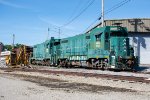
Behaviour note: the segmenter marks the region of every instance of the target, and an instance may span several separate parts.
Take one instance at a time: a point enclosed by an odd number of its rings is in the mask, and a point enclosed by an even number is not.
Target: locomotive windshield
[[[127,37],[128,35],[126,32],[116,31],[113,32],[112,33],[111,31],[110,36],[119,37]]]

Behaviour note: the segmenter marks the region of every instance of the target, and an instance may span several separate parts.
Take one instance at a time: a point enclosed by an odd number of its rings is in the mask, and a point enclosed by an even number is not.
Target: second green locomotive
[[[33,57],[31,58],[31,62],[35,64],[50,65],[55,65],[65,67],[81,66],[93,68],[112,69],[129,70],[133,70],[138,64],[137,58],[134,56],[134,52],[133,48],[129,45],[129,41],[127,29],[123,27],[119,26],[108,26],[104,27],[96,27],[86,33],[62,39],[54,39],[53,37],[45,42],[41,44],[35,45],[33,51]]]

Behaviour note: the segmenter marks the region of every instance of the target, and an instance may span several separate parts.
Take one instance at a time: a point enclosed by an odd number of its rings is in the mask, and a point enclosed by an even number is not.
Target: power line
[[[115,5],[109,9],[105,11],[104,15],[106,15],[111,12],[121,7],[127,3],[131,1],[132,0],[124,0],[120,2]],[[100,16],[99,21],[101,18]]]
[[[124,5],[130,1],[132,0],[124,0],[120,2],[115,5],[109,9],[105,11],[104,15],[105,15],[119,8]],[[91,23],[83,32],[83,33],[90,29],[90,27],[91,27],[102,17],[98,18]],[[69,24],[70,24],[70,23],[69,22]]]
[[[62,26],[60,27],[64,27],[70,24],[79,17],[92,5],[95,1],[96,0],[92,0],[80,13],[71,20]]]
[[[126,0],[122,1],[122,2],[117,4],[109,10],[105,12],[105,15],[121,7],[127,3],[131,1],[132,0]]]
[[[98,20],[98,18],[92,22],[82,33],[88,32],[86,31],[89,30]]]
[[[70,20],[71,19],[77,10],[77,8],[79,8],[81,4],[81,1],[83,0],[79,0],[79,1],[76,6],[74,10],[73,10],[71,15],[69,15],[71,16],[67,18]],[[89,0],[89,1],[90,1],[91,0]]]
[[[94,3],[95,0],[92,0],[92,1],[90,0],[88,1],[90,3],[87,5],[88,6],[83,9],[78,15],[74,17],[72,20],[69,21],[69,22],[60,27],[57,26],[57,28],[61,28],[66,26],[72,23],[74,20],[76,20],[78,17],[80,17],[82,13],[84,13]],[[121,7],[121,6],[125,5],[127,3],[132,0],[124,0],[118,3],[109,9],[105,11],[104,15],[108,14],[109,13]],[[87,30],[89,30],[90,27],[93,26],[97,21],[101,19],[101,17],[100,18],[98,18],[95,20],[87,27],[83,33],[86,32]],[[60,34],[66,35],[66,34],[63,33]],[[73,15],[71,16],[70,19]],[[91,1],[91,2],[90,1]],[[56,32],[56,31],[55,31]],[[68,36],[68,35],[67,35]]]
[[[106,12],[107,12],[113,9],[126,1],[130,1],[128,0],[124,0],[116,4],[112,7],[105,11]]]
[[[62,32],[64,28],[61,28],[60,27],[53,24],[49,24],[50,26],[48,27],[48,35],[47,35],[47,41],[49,39],[50,33],[55,33],[58,34],[58,37],[60,39],[62,34],[63,36],[71,36],[67,34]],[[71,30],[71,29],[67,29],[67,30]],[[51,34],[51,35],[53,35]],[[65,29],[66,30],[66,29]]]
[[[82,14],[93,4],[95,0],[88,0],[86,4],[88,4],[85,8],[81,9],[79,14],[77,15],[68,22],[62,26],[61,27],[54,25],[51,24],[51,26],[57,28],[59,31],[59,36],[60,38],[60,28],[62,28],[70,24],[79,17],[82,15],[80,14]],[[80,4],[82,0],[80,0],[76,8],[79,6],[80,6]],[[57,31],[51,30],[52,31],[57,33]],[[69,17],[70,19],[73,15],[73,14]],[[62,33],[61,34],[65,35],[67,34]],[[76,10],[77,9],[73,10],[76,11]],[[69,35],[67,35],[67,36],[68,36]]]
[[[120,2],[115,5],[109,9],[105,11],[104,15],[105,15],[119,8],[124,5],[130,1],[132,0],[124,0]],[[85,31],[89,30],[89,28],[93,26],[97,21],[101,19],[101,18],[102,17],[98,18],[91,23],[83,32],[87,32]]]

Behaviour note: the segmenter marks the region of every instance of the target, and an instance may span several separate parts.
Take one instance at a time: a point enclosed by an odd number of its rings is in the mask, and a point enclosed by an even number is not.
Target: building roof
[[[128,30],[128,32],[133,33],[150,33],[150,18],[134,18],[130,19],[113,19],[105,20],[104,23],[105,26],[114,26],[118,25],[124,27],[126,27]],[[92,29],[97,27],[101,27],[101,23],[97,25],[90,30],[88,32],[92,30]]]

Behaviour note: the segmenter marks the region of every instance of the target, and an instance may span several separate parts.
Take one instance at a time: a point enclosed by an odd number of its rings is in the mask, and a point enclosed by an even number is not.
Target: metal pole
[[[49,38],[49,34],[50,28],[48,28],[48,30],[47,41]]]
[[[15,34],[13,34],[13,38],[12,49],[14,49],[14,44],[15,38]]]
[[[60,26],[59,28],[59,40],[60,38]]]
[[[101,14],[102,20],[102,27],[104,27],[104,0],[102,0],[102,16]]]
[[[0,43],[0,62],[1,60],[1,54],[2,50],[3,46],[2,48],[2,43]]]

